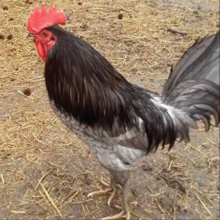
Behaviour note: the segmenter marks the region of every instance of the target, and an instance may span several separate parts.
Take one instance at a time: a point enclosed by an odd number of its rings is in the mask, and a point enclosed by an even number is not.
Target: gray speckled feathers
[[[205,38],[197,40],[184,54],[173,69],[171,71],[169,78],[166,83],[163,91],[162,102],[166,104],[171,105],[178,109],[182,110],[195,120],[202,120],[205,125],[206,132],[208,131],[210,126],[210,118],[212,114],[215,119],[215,125],[217,126],[219,123],[219,64],[219,38],[220,34],[219,31],[217,33]]]

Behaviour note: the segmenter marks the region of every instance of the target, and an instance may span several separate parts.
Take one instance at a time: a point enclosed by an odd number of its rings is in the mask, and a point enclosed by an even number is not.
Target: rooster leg
[[[111,191],[110,197],[108,199],[108,206],[110,206],[112,201],[116,194],[117,190],[120,186],[121,185],[116,184],[113,178],[114,177],[111,177],[111,181],[110,185],[102,181],[99,182],[104,185],[104,186],[108,188],[104,190],[95,191],[88,194],[88,197],[99,196],[109,194]]]
[[[101,219],[103,220],[114,220],[124,218],[127,220],[129,220],[131,219],[131,215],[133,208],[133,207],[137,205],[137,202],[130,202],[130,188],[128,179],[129,177],[129,171],[124,172],[116,173],[112,176],[114,177],[116,182],[119,182],[122,187],[123,205],[122,211],[119,213],[113,216],[109,216],[104,218]]]

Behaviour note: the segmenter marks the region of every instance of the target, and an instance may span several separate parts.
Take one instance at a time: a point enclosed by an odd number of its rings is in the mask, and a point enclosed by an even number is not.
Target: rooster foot
[[[119,213],[115,215],[111,216],[108,216],[101,219],[102,220],[114,220],[123,219],[121,218],[128,220],[132,219],[131,218],[131,214],[134,206],[135,207],[136,207],[138,203],[136,202],[132,202],[128,204],[123,208],[126,210],[123,210]]]
[[[99,182],[106,187],[108,188],[106,189],[92,192],[88,194],[88,197],[99,196],[105,195],[110,193],[110,197],[108,199],[108,203],[107,201],[108,206],[110,206],[112,201],[116,194],[118,188],[122,189],[121,188],[121,186],[115,183],[113,179],[111,179],[111,183],[110,185],[105,182],[102,180]]]
[[[128,182],[122,186],[123,203],[123,207],[121,212],[113,216],[110,216],[102,218],[101,220],[114,220],[124,218],[127,220],[129,220],[131,219],[131,215],[133,208],[137,206],[138,204],[138,202],[130,202],[129,196],[130,194],[130,188]]]

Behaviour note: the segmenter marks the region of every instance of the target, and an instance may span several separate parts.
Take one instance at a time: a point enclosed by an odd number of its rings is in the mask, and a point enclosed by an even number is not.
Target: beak
[[[34,37],[34,35],[30,33],[28,33],[27,38]]]

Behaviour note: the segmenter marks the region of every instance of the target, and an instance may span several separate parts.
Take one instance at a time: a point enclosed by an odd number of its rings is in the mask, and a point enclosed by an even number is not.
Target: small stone
[[[7,6],[3,6],[2,9],[4,10],[8,10],[8,7]]]
[[[10,33],[7,37],[8,40],[11,40],[13,37],[12,33],[11,35]]]
[[[27,89],[24,89],[23,93],[25,94],[23,95],[30,96],[31,94],[31,89],[30,88],[26,88]]]
[[[32,4],[33,2],[29,0],[26,0],[25,3],[28,4]]]
[[[122,20],[121,19],[123,18],[123,14],[121,13],[118,14],[118,19]]]

